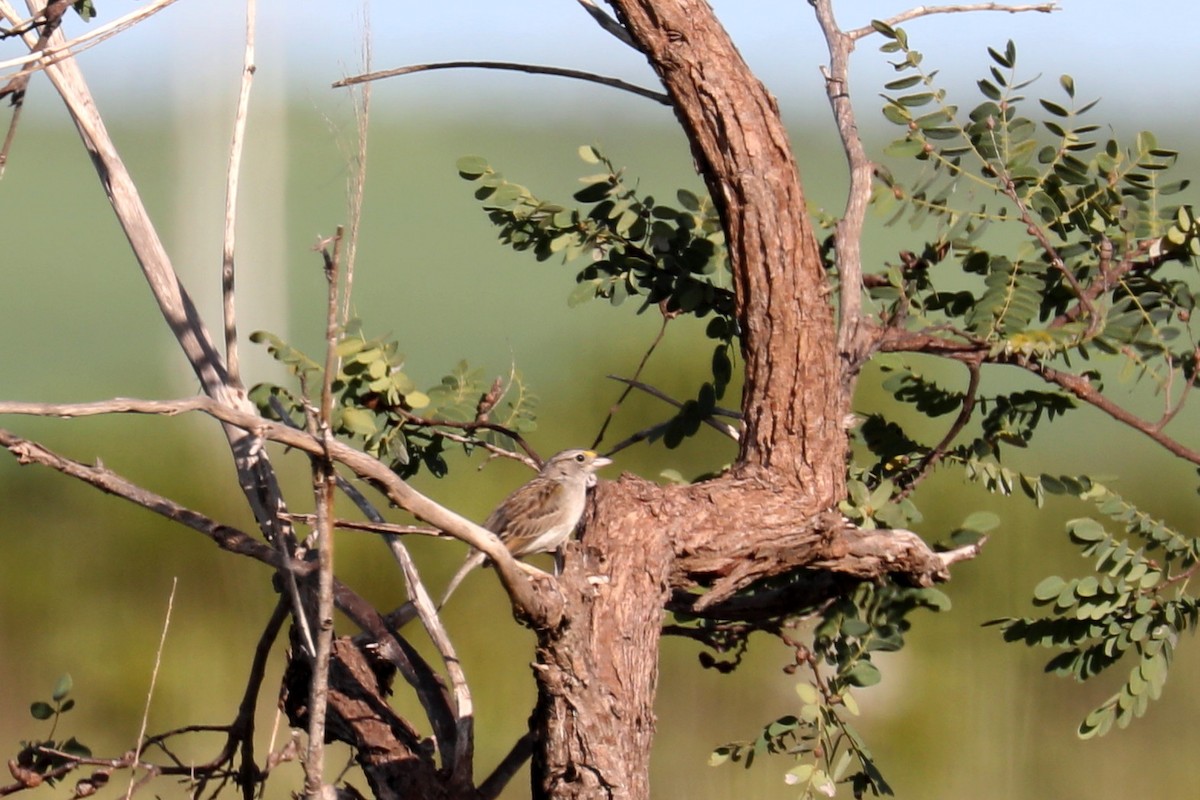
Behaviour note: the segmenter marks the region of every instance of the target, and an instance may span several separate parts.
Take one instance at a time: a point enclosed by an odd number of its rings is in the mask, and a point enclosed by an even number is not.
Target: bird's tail
[[[474,550],[467,558],[459,569],[452,578],[443,594],[441,599],[438,604],[439,612],[463,580],[467,574],[477,567],[481,566],[486,559],[486,555],[482,551]]]

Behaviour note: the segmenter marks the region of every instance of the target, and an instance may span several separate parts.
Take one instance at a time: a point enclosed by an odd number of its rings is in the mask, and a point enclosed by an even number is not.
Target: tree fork
[[[719,561],[742,555],[747,545],[769,556],[776,534],[789,528],[810,528],[844,497],[846,435],[841,423],[848,403],[839,378],[834,326],[825,275],[790,146],[775,101],[749,69],[707,4],[694,0],[613,0],[612,6],[664,84],[692,148],[698,169],[721,213],[732,264],[745,374],[742,408],[745,427],[737,466],[732,473],[700,486],[675,491],[629,477],[599,487],[587,531],[559,584],[565,599],[564,624],[540,631],[535,672],[540,696],[534,714],[534,796],[550,798],[586,797],[649,798],[649,769],[663,609],[690,553],[707,551]],[[776,526],[739,525],[766,501],[781,514]],[[708,496],[714,509],[738,513],[692,515],[697,491]],[[722,597],[753,580],[741,574],[722,588]]]

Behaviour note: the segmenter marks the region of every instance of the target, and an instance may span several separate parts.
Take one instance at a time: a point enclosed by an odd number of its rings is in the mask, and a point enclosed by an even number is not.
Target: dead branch
[[[235,261],[235,248],[238,194],[250,93],[255,69],[256,0],[246,0],[246,29],[243,67],[230,150],[226,181],[225,208],[222,253],[222,299],[226,365],[232,382],[241,383],[237,335],[235,293],[236,266]]]
[[[1002,3],[988,2],[986,3],[962,4],[935,6],[919,6],[884,20],[889,25],[893,27],[907,21],[921,17],[938,14],[989,11],[995,11],[1011,13],[1020,13],[1031,12],[1050,13],[1061,9],[1056,2],[1024,5],[1009,5]],[[847,32],[851,39],[856,40],[878,32],[870,25]]]
[[[494,534],[435,502],[414,489],[378,460],[338,441],[323,442],[313,435],[218,402],[208,397],[195,397],[173,401],[151,401],[122,398],[91,403],[65,404],[0,402],[0,414],[17,414],[64,417],[93,416],[120,413],[168,415],[200,411],[227,425],[238,428],[254,439],[256,451],[262,451],[261,440],[269,440],[320,458],[326,454],[384,493],[395,504],[487,555],[497,570],[517,609],[547,624],[554,624],[562,611],[551,595],[536,592],[526,577],[526,573]]]
[[[869,353],[869,345],[860,335],[863,284],[861,242],[872,183],[874,166],[867,156],[859,132],[849,93],[849,56],[854,46],[854,38],[840,30],[833,15],[832,0],[811,0],[818,22],[827,42],[829,65],[823,71],[826,83],[826,90],[849,170],[849,184],[844,212],[835,229],[835,260],[840,287],[839,304],[838,349],[843,361],[844,374],[841,380],[848,391],[859,368]]]
[[[354,76],[340,80],[332,84],[333,88],[342,88],[360,83],[422,72],[446,69],[473,68],[507,71],[513,71],[562,77],[591,82],[629,92],[664,105],[671,105],[666,95],[631,84],[619,79],[602,76],[583,71],[547,66],[508,62],[486,61],[448,61],[413,65]]]

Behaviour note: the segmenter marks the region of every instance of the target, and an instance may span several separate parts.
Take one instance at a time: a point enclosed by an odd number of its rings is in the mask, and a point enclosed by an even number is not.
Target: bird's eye
[[[583,463],[586,459],[584,454],[580,453],[575,456],[575,460],[579,463]]]

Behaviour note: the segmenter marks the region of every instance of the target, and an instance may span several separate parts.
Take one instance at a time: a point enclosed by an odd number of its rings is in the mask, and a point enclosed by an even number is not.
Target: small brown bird
[[[557,550],[572,534],[580,521],[585,507],[587,489],[596,484],[595,470],[612,463],[611,459],[605,458],[590,450],[570,449],[556,454],[547,461],[538,475],[514,491],[490,514],[482,526],[498,535],[515,558]],[[451,580],[439,604],[443,606],[467,574],[486,560],[484,552],[474,550]]]

